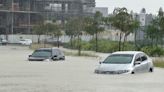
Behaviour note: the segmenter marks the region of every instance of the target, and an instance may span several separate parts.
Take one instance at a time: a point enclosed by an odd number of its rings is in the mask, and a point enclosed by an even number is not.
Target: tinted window
[[[31,55],[34,57],[50,57],[52,53],[51,50],[37,50]]]
[[[136,57],[136,61],[141,61],[141,58],[139,56],[137,59]]]
[[[59,49],[58,51],[59,55],[61,55],[61,51]]]
[[[137,54],[135,58],[135,61],[141,61],[141,55],[139,54]]]
[[[124,64],[131,63],[133,58],[133,55],[131,54],[113,54],[115,55],[111,55],[105,59],[103,63],[117,64]]]
[[[56,49],[54,49],[53,52],[55,55],[61,55],[62,54],[60,50]]]
[[[148,59],[147,58],[146,56],[142,56],[141,58],[143,62],[144,61]]]

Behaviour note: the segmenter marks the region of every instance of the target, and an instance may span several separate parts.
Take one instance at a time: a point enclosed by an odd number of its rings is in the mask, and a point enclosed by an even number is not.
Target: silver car
[[[102,62],[100,62],[100,63],[96,69],[95,68],[95,73],[114,74],[129,74],[129,73],[133,74],[143,72],[153,72],[153,63],[151,58],[143,52],[137,51],[118,51],[120,52],[115,52],[110,55]]]

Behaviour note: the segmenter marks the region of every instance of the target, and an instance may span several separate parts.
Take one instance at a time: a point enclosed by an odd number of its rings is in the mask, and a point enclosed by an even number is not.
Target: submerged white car
[[[129,74],[129,73],[133,74],[143,72],[153,72],[153,63],[151,58],[143,52],[137,51],[118,51],[120,52],[115,52],[110,55],[102,62],[100,62],[100,63],[96,69],[95,68],[95,73],[112,74]]]

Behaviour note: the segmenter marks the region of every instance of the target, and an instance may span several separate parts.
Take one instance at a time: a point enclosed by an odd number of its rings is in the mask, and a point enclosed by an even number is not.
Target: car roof
[[[56,48],[52,47],[54,48],[40,48],[36,50],[53,50],[51,49],[55,50],[59,50],[60,49]]]
[[[111,54],[135,54],[133,55],[140,53],[144,53],[141,51],[118,51]]]
[[[30,39],[20,39],[23,40],[32,40]]]

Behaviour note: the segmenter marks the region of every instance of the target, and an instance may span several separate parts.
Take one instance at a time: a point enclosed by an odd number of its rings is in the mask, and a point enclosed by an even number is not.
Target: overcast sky
[[[114,8],[117,7],[126,7],[129,11],[134,10],[132,11],[139,13],[143,7],[144,8],[145,8],[147,13],[157,14],[160,7],[162,7],[164,11],[164,0],[96,0],[96,6],[99,7],[108,7],[109,14],[110,13],[112,13]]]

